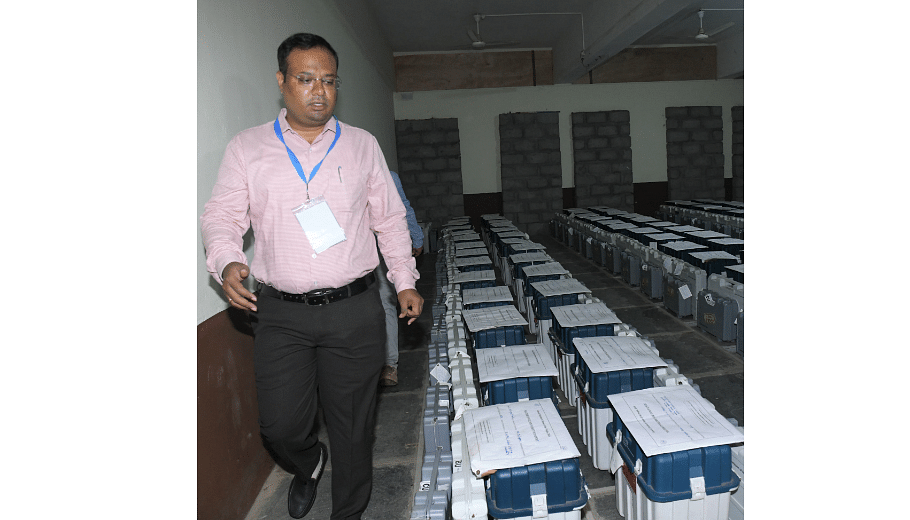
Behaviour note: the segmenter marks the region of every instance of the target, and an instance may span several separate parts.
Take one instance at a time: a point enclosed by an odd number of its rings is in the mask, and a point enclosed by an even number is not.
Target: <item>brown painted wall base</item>
[[[475,229],[480,229],[480,216],[486,214],[494,214],[503,215],[503,201],[501,192],[495,193],[469,194],[463,194],[464,202],[464,216],[469,216]]]
[[[656,217],[660,205],[669,199],[668,192],[668,182],[658,182],[638,183],[634,184],[634,211],[639,214]],[[733,178],[724,178],[725,194],[725,200],[731,202],[733,193]]]
[[[649,216],[656,216],[660,205],[668,200],[668,182],[645,182],[633,184],[634,212]],[[472,222],[477,230],[480,222],[480,215],[491,213],[496,214],[502,214],[502,193],[489,193],[464,195],[464,215],[472,217]],[[575,188],[562,188],[563,198],[563,208],[576,208],[576,197]],[[732,200],[732,178],[725,178],[726,201]]]
[[[253,342],[250,327],[245,314],[232,308],[213,316],[197,326],[197,520],[243,520],[253,504],[275,463],[264,447],[259,431],[253,359]]]
[[[575,208],[577,206],[576,189],[577,188],[572,187],[568,188],[563,188],[563,209],[571,208]]]
[[[656,217],[660,205],[668,200],[668,181],[659,182],[633,183],[634,212],[643,215]]]

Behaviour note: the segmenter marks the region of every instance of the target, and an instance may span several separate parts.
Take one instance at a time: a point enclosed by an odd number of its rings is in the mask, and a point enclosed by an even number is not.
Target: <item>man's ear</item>
[[[276,74],[276,79],[278,83],[280,89],[283,88],[284,79],[284,75],[281,71],[277,71]]]

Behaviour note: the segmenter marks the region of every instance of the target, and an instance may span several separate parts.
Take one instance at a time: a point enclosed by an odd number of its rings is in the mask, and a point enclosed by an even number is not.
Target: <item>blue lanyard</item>
[[[338,140],[340,135],[340,127],[338,119],[336,118],[335,136],[326,154],[314,168],[308,178],[306,176],[299,161],[294,153],[287,145],[282,134],[278,118],[275,119],[274,126],[274,131],[279,139],[285,147],[291,162],[301,179],[306,183],[308,189],[308,184],[316,174],[324,160],[334,147]]]

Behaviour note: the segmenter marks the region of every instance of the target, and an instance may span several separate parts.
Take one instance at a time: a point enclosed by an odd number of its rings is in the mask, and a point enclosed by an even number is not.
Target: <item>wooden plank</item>
[[[717,71],[716,46],[707,45],[705,46],[636,48],[626,49],[592,71],[593,83],[649,82],[654,81],[676,81],[716,79]]]
[[[464,53],[407,55],[395,57],[396,85],[396,92],[529,86],[538,85],[553,83],[552,58],[552,51],[515,51],[513,52],[468,52]]]

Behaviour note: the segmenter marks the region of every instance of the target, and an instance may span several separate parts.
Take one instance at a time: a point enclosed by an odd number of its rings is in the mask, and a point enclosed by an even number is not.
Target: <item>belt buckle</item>
[[[323,295],[319,295],[311,296],[306,297],[305,302],[307,305],[314,306],[321,306],[329,303],[327,294]]]
[[[304,300],[307,305],[314,306],[320,306],[329,303],[328,297],[334,289],[319,289],[306,294]]]

